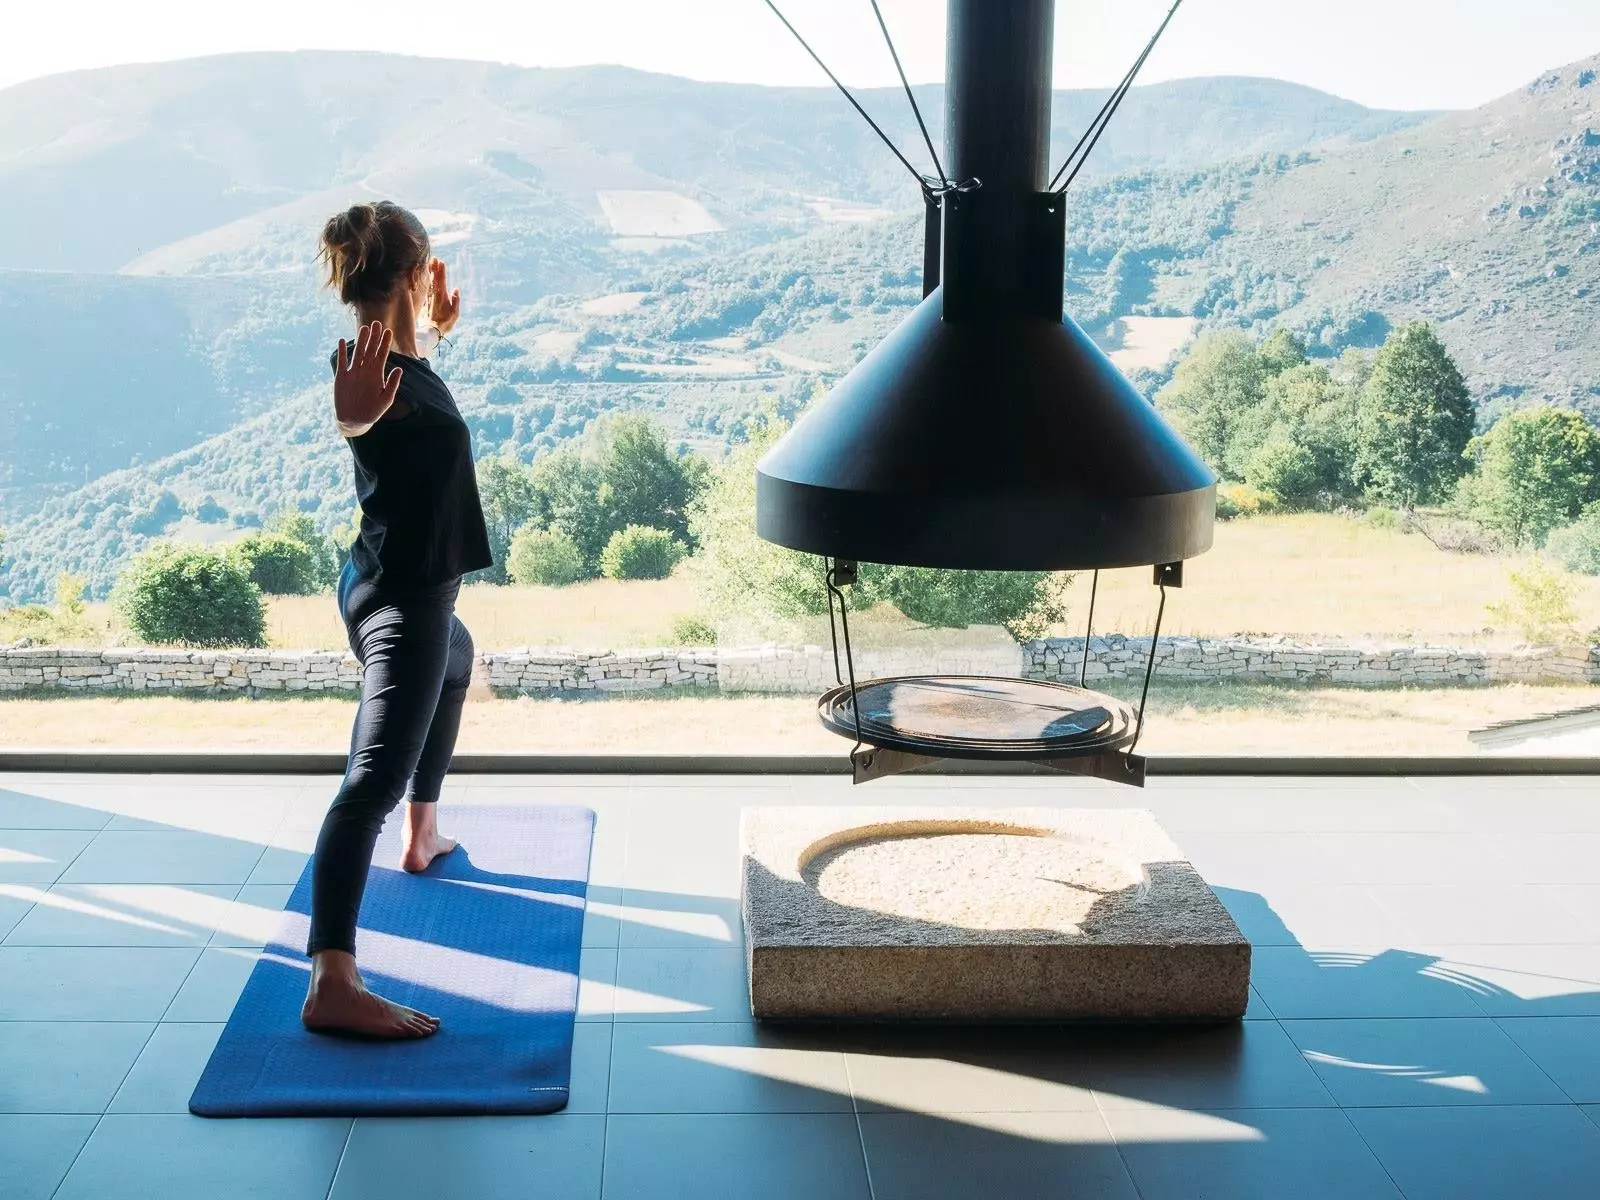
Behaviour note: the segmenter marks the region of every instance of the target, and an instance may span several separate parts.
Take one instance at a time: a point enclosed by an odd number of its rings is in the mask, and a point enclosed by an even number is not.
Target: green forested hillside
[[[349,521],[345,451],[328,427],[320,381],[344,315],[318,288],[310,257],[317,223],[334,204],[382,191],[420,207],[468,300],[468,319],[437,359],[474,426],[480,451],[535,455],[578,436],[605,411],[651,411],[672,438],[713,454],[742,439],[749,416],[768,405],[790,412],[851,365],[920,298],[921,239],[915,190],[833,94],[804,89],[727,88],[620,71],[538,72],[372,56],[289,55],[122,68],[0,91],[0,179],[39,222],[37,237],[0,229],[0,312],[27,317],[0,321],[0,524],[8,528],[0,596],[37,598],[62,568],[85,574],[100,595],[130,552],[154,536],[233,537],[284,506],[310,512],[326,530]],[[1421,316],[1435,322],[1484,412],[1544,399],[1600,409],[1600,353],[1592,307],[1600,273],[1600,59],[1559,70],[1485,109],[1433,119],[1378,113],[1271,80],[1197,80],[1137,90],[1069,204],[1068,310],[1151,392],[1164,378],[1172,353],[1200,328],[1290,326],[1322,354],[1376,345],[1390,327]],[[200,189],[218,171],[249,204],[148,225],[142,194],[82,245],[71,238],[72,180],[124,169],[136,149]],[[1057,96],[1058,141],[1087,119],[1096,96]],[[247,83],[283,109],[274,116],[236,102]],[[408,88],[441,97],[402,109],[382,100]],[[894,94],[873,94],[870,104],[897,113]],[[44,115],[35,127],[21,117],[23,99]],[[28,270],[50,254],[59,271]]]

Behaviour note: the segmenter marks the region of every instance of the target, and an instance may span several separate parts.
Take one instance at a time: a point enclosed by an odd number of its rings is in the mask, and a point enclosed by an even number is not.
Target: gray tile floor
[[[1198,1197],[1592,1198],[1600,1195],[1600,779],[1159,779],[1143,794],[1086,781],[893,779],[856,794],[840,778],[464,778],[451,783],[446,803],[586,803],[599,813],[570,1108],[557,1116],[522,1119],[201,1121],[186,1114],[186,1099],[310,848],[331,780],[185,777],[0,776],[0,1192],[6,1199],[159,1197],[362,1198],[681,1198]],[[1151,807],[1214,885],[1255,945],[1251,1013],[1239,1027],[1203,1029],[775,1030],[754,1027],[744,1008],[735,832],[743,805],[866,802]]]

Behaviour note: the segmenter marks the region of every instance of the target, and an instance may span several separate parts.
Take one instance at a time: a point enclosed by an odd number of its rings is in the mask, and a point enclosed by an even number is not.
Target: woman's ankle
[[[311,987],[326,982],[341,983],[360,983],[360,978],[354,955],[346,950],[327,949],[311,953]]]

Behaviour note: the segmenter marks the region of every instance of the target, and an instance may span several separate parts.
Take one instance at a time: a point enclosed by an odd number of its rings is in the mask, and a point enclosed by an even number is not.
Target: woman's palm
[[[334,380],[334,399],[337,419],[342,426],[369,426],[383,416],[394,402],[402,375],[401,368],[387,369],[387,363],[394,334],[378,322],[360,327],[353,346],[344,339],[339,341]]]

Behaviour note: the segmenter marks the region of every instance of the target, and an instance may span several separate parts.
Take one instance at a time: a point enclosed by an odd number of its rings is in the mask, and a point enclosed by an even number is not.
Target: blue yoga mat
[[[587,875],[595,816],[588,808],[530,806],[447,806],[440,824],[460,845],[419,876],[397,869],[401,815],[397,809],[380,838],[363,903],[356,953],[364,977],[374,992],[441,1017],[441,1032],[413,1042],[375,1042],[308,1033],[298,1021],[310,964],[304,953],[310,902],[310,863],[290,898],[279,930],[258,961],[189,1102],[191,1111],[202,1116],[536,1114],[561,1109],[568,1099]]]

